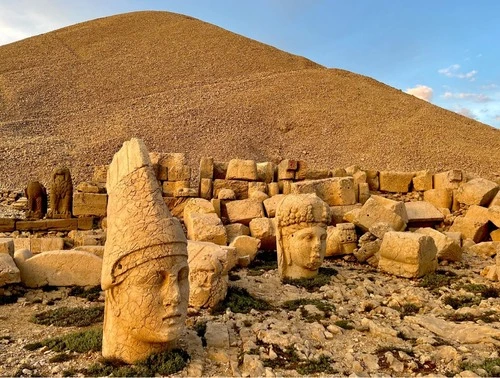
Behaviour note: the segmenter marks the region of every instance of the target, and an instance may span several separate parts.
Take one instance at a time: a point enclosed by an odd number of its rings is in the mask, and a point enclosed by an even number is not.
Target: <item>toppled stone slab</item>
[[[344,216],[348,213],[356,209],[361,209],[363,205],[361,204],[355,204],[353,205],[352,205],[330,206],[331,222],[334,225],[338,223],[342,223],[348,221]]]
[[[233,190],[236,196],[236,199],[241,200],[248,198],[248,182],[240,180],[225,180],[217,179],[213,181],[213,198],[218,198],[219,192],[222,189],[229,189]]]
[[[488,206],[495,196],[499,190],[498,185],[494,182],[481,178],[477,178],[469,181],[463,184],[457,189],[456,198],[458,202],[464,204],[469,205],[473,205]]]
[[[243,266],[247,266],[247,264],[254,260],[260,247],[261,243],[259,239],[254,238],[250,236],[237,236],[230,244],[230,246],[236,248],[236,250],[238,261],[238,265]]]
[[[44,237],[42,238],[31,238],[30,241],[31,248],[30,249],[32,253],[39,253],[49,251],[63,250],[64,246],[64,239],[60,237]]]
[[[380,248],[380,258],[378,267],[383,271],[402,277],[409,278],[421,277],[436,270],[437,266],[437,251],[436,246],[433,240],[430,236],[419,234],[404,232],[386,232]]]
[[[461,261],[462,257],[462,249],[458,241],[432,228],[427,228],[421,228],[415,231],[417,233],[427,235],[433,238],[435,244],[437,249],[437,256],[438,260],[455,261]]]
[[[226,209],[228,218],[231,223],[240,223],[248,225],[252,219],[264,217],[264,210],[262,202],[252,199],[248,199],[244,200],[240,200],[232,201],[226,203]]]
[[[250,231],[249,227],[240,223],[233,223],[224,226],[226,230],[227,238],[227,243],[231,243],[236,237],[245,235],[248,236],[250,235]]]
[[[291,194],[303,194],[314,193],[330,206],[347,205],[351,205],[356,203],[356,192],[354,184],[354,179],[351,177],[334,177],[330,178],[317,180],[309,180],[297,182],[291,184]]]
[[[14,259],[20,271],[22,284],[32,288],[46,286],[95,286],[100,284],[100,280],[102,264],[102,259],[91,253],[73,250],[61,251],[51,251],[33,255],[29,250],[19,250],[15,252]]]
[[[472,239],[476,244],[480,242],[486,238],[488,234],[488,229],[487,222],[482,222],[471,218],[463,217],[457,217],[454,221],[452,225],[449,230],[451,232],[459,232],[461,235],[463,240],[468,239]]]
[[[413,227],[420,224],[428,224],[439,223],[443,221],[444,217],[442,213],[432,204],[428,202],[424,201],[420,201],[416,202],[409,202],[405,203],[405,206],[408,217],[408,226]]]
[[[79,219],[73,218],[66,219],[50,219],[31,221],[16,221],[16,230],[21,231],[64,231],[75,230],[79,228]]]
[[[20,272],[13,259],[10,254],[6,253],[0,253],[0,287],[10,284],[17,283],[21,282]]]
[[[380,191],[405,193],[410,191],[411,186],[413,177],[415,176],[415,172],[407,172],[385,171],[380,171],[379,176],[379,182],[380,180],[379,189]]]
[[[353,222],[357,226],[367,232],[374,223],[387,223],[390,227],[396,231],[401,231],[405,229],[408,217],[407,216],[406,209],[403,203],[387,199],[377,196],[371,196],[357,213]]]
[[[11,218],[0,218],[0,232],[12,232],[16,230],[16,220]]]

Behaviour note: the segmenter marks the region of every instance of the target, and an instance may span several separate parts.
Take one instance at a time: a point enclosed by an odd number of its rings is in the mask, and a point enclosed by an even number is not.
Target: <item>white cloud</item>
[[[456,109],[456,113],[463,115],[463,116],[477,120],[478,118],[470,109],[463,107],[462,107],[457,110]]]
[[[498,85],[493,83],[492,84],[482,85],[480,88],[484,90],[492,90],[498,88]]]
[[[492,101],[493,100],[489,97],[483,94],[469,93],[453,93],[448,91],[447,90],[442,97],[445,99],[457,99],[468,100],[481,103]]]
[[[433,94],[433,89],[430,87],[423,85],[418,84],[413,88],[407,88],[406,93],[410,94],[416,97],[426,101],[431,101]]]
[[[500,113],[498,116],[497,114],[494,118],[494,120],[500,122]]]
[[[448,77],[453,78],[465,79],[469,81],[475,81],[475,75],[479,72],[475,70],[465,73],[459,72],[461,66],[458,64],[454,64],[446,68],[440,69],[437,72],[443,75]]]

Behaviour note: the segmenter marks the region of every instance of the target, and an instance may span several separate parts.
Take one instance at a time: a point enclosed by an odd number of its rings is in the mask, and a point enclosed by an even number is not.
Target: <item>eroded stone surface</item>
[[[8,284],[17,283],[21,282],[20,272],[13,259],[10,254],[0,253],[0,287]]]

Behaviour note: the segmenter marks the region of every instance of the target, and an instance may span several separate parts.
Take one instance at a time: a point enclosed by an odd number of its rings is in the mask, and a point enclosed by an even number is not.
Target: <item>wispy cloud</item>
[[[407,88],[406,93],[410,94],[416,97],[429,102],[431,101],[433,94],[433,89],[430,87],[423,85],[419,84],[412,88]]]
[[[482,103],[488,102],[493,100],[491,98],[483,94],[471,93],[455,93],[447,91],[441,96],[445,99],[459,99],[472,101]]]
[[[497,84],[491,83],[493,84],[482,85],[480,88],[483,90],[490,90],[497,89],[499,86]]]
[[[448,77],[453,78],[465,79],[469,81],[475,81],[475,75],[479,72],[475,70],[465,73],[463,73],[459,71],[461,66],[458,64],[454,64],[446,68],[440,69],[437,72],[443,75]]]
[[[500,113],[498,116],[497,114],[494,118],[494,120],[500,122]]]
[[[455,112],[469,118],[477,120],[478,118],[470,109],[463,107],[460,108],[455,111]]]

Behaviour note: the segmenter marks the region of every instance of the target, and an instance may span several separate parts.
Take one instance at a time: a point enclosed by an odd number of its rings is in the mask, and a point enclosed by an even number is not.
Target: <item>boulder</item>
[[[415,176],[415,172],[408,172],[386,171],[380,171],[379,176],[379,182],[380,180],[379,189],[380,191],[393,192],[398,192],[405,193],[410,191],[411,186],[413,177]]]
[[[239,200],[233,201],[226,203],[226,207],[227,215],[229,219],[230,223],[242,223],[248,226],[252,219],[257,218],[264,217],[264,210],[262,202],[251,199],[244,200]]]
[[[500,206],[492,206],[488,208],[488,218],[495,226],[500,228]]]
[[[274,178],[275,165],[271,162],[262,162],[256,164],[257,170],[257,180],[262,182],[269,183],[273,182]]]
[[[428,171],[420,171],[422,172],[417,172],[415,176],[412,181],[414,190],[419,191],[425,191],[433,189],[433,174]]]
[[[434,174],[433,181],[434,189],[451,189],[449,190],[458,189],[463,179],[462,171],[458,170],[450,170],[450,171]]]
[[[367,232],[373,224],[381,222],[386,223],[396,231],[401,231],[405,229],[408,217],[407,216],[406,209],[403,202],[394,201],[378,196],[371,196],[362,207],[357,214],[353,222],[357,226]]]
[[[225,226],[227,237],[227,243],[231,243],[236,237],[245,235],[248,236],[250,235],[250,231],[249,227],[240,223],[235,223],[226,225]]]
[[[15,252],[14,259],[16,264],[20,270],[22,283],[28,287],[34,288],[45,286],[95,286],[100,284],[101,271],[102,265],[102,259],[91,253],[83,251],[72,250],[62,251],[51,251],[33,255],[29,250],[19,250]]]
[[[498,185],[494,182],[481,178],[477,178],[469,181],[461,185],[457,190],[456,198],[458,202],[463,204],[470,205],[488,206],[493,199],[497,193],[499,189]]]
[[[467,248],[466,251],[469,253],[486,258],[490,258],[496,255],[500,255],[500,242],[492,241],[490,242],[484,242],[478,243]]]
[[[11,255],[7,253],[0,253],[0,287],[10,284],[17,283],[21,282],[20,272],[13,259]]]
[[[429,236],[433,239],[437,249],[437,256],[438,260],[455,261],[462,261],[462,249],[458,241],[432,228],[426,227],[428,228],[421,228],[415,231],[417,233]]]
[[[382,271],[406,278],[416,278],[435,271],[437,267],[437,251],[436,246],[433,240],[430,236],[406,232],[386,232],[380,248],[380,258],[378,267]]]
[[[254,238],[250,236],[238,236],[230,243],[230,247],[236,248],[236,250],[238,261],[238,265],[243,266],[247,266],[247,262],[248,263],[254,260],[260,247],[261,243],[259,239]]]
[[[234,180],[225,180],[217,179],[213,181],[213,198],[218,198],[219,191],[222,189],[231,189],[235,193],[236,199],[240,200],[248,198],[248,181]]]
[[[215,212],[211,213],[203,213],[189,212],[184,216],[184,221],[187,231],[187,236],[188,240],[210,242],[220,245],[226,245],[227,239],[226,231],[222,222]]]

